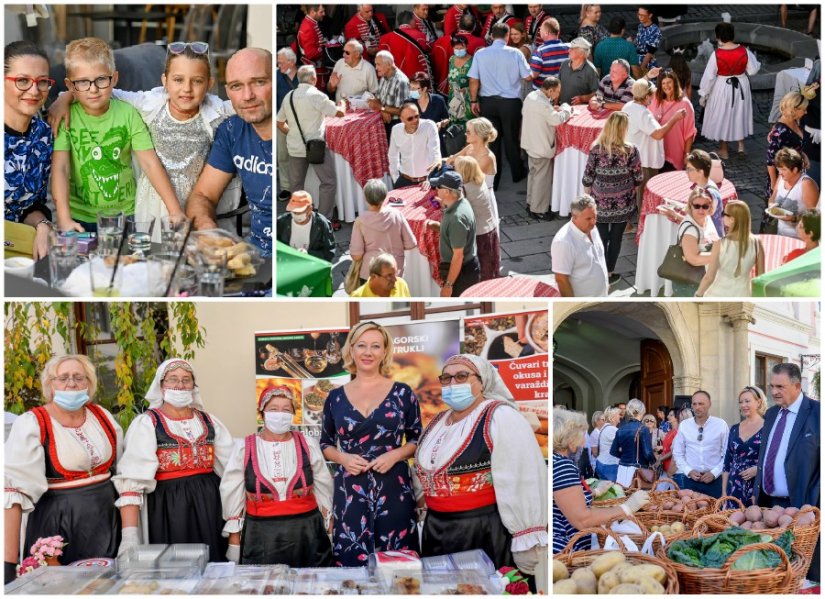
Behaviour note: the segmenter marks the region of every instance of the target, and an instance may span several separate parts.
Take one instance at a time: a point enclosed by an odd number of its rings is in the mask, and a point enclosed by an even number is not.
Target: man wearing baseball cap
[[[277,217],[277,240],[294,248],[326,261],[331,262],[335,253],[335,239],[330,221],[321,214],[314,211],[312,199],[309,193],[305,191],[294,191],[286,207],[286,212]]]
[[[458,297],[465,290],[480,281],[480,267],[477,255],[475,217],[470,203],[463,195],[463,179],[456,171],[447,171],[438,176],[429,180],[430,186],[435,189],[438,198],[444,210],[441,222],[428,220],[427,227],[440,231],[440,250],[441,262],[439,266],[439,274],[443,280],[440,297]]]
[[[569,58],[560,65],[558,78],[561,82],[562,89],[560,103],[568,103],[572,105],[581,104],[587,104],[598,88],[599,78],[596,68],[588,59],[591,46],[590,42],[584,38],[578,36],[569,43]]]

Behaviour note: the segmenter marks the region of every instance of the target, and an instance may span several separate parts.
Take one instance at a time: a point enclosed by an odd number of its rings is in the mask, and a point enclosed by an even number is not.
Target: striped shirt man
[[[530,61],[531,70],[535,77],[533,80],[533,85],[535,89],[539,89],[544,79],[550,76],[558,76],[561,63],[569,58],[569,45],[558,39],[553,39],[546,41],[534,51]]]

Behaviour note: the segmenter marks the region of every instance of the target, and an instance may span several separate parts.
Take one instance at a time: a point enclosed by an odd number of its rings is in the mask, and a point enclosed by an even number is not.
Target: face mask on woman
[[[293,419],[293,414],[288,412],[264,412],[265,427],[274,434],[283,434],[289,431],[291,427]]]
[[[446,386],[442,386],[442,399],[449,407],[455,411],[462,411],[468,408],[475,401],[475,397],[472,392],[471,385],[467,383]]]
[[[420,91],[418,90],[411,90],[410,93],[410,97],[415,100],[418,100],[420,97]]]
[[[457,50],[459,49],[455,50],[454,49],[454,54],[456,57],[461,58],[465,57],[467,53],[466,49]]]
[[[193,402],[193,390],[182,390],[168,389],[163,392],[163,401],[177,408],[182,408],[190,406]]]
[[[89,400],[89,396],[87,388],[82,390],[75,391],[63,390],[55,390],[54,401],[58,406],[67,411],[75,411],[81,409]]]

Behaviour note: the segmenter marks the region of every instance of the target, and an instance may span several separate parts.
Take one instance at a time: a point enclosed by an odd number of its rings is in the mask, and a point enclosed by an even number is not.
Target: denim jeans
[[[609,480],[615,482],[617,477],[618,468],[618,464],[611,465],[607,465],[602,463],[597,460],[596,463],[596,476],[601,480]]]

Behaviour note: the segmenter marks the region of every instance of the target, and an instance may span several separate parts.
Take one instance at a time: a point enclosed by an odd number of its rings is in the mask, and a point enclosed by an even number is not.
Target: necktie
[[[774,468],[776,459],[786,423],[787,409],[782,409],[780,413],[780,417],[772,438],[764,463],[763,488],[768,495],[772,495],[775,490],[774,483]]]

